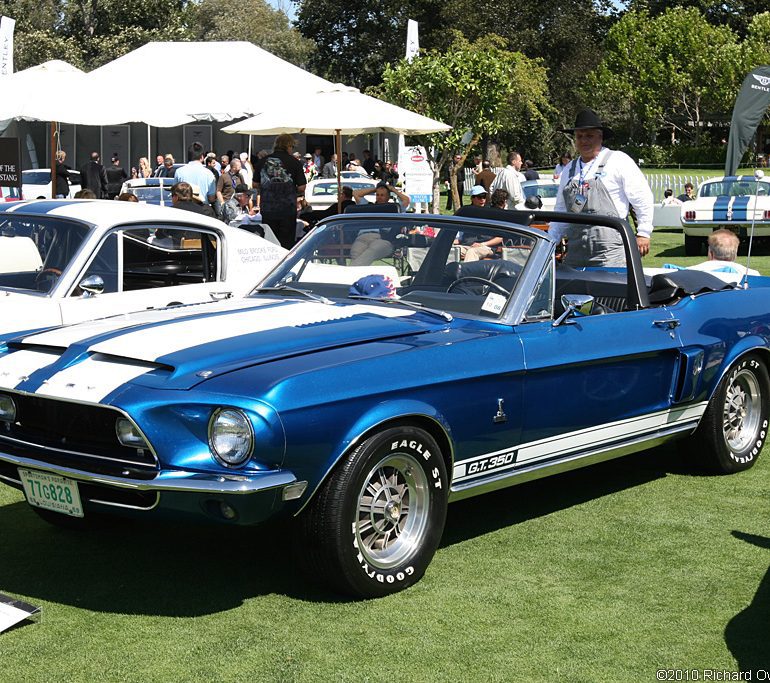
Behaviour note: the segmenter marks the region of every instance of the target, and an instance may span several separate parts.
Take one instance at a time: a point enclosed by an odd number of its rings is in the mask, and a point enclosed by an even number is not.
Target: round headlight
[[[16,406],[12,397],[4,394],[0,394],[0,421],[9,422],[14,422],[16,418]]]
[[[209,425],[209,444],[211,452],[219,462],[226,466],[239,466],[246,462],[252,453],[254,438],[253,429],[250,421],[242,411],[235,409],[218,409],[212,416]]]

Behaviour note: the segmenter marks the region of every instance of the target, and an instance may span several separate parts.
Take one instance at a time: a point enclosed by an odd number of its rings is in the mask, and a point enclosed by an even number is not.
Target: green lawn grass
[[[753,470],[729,477],[703,476],[682,461],[675,446],[665,447],[451,505],[443,541],[424,579],[403,593],[371,602],[350,602],[309,584],[291,558],[288,533],[270,530],[127,523],[86,534],[56,529],[39,520],[17,491],[0,486],[0,591],[43,606],[42,621],[0,634],[0,681],[16,682],[339,681],[364,682],[499,681],[544,682],[655,681],[657,669],[700,670],[732,671],[770,669],[770,524],[768,520],[770,453],[768,447]],[[686,265],[680,232],[662,230],[655,233],[646,266],[672,261]],[[770,275],[767,251],[751,265]]]
[[[86,534],[58,530],[39,520],[15,490],[0,488],[0,526],[3,530],[0,590],[43,606],[43,620],[0,635],[2,681],[393,681],[653,681],[657,668],[734,670],[757,668],[770,660],[767,619],[770,608],[770,530],[767,519],[770,462],[761,460],[751,471],[728,477],[701,476],[683,465],[674,447],[667,447],[451,505],[443,542],[423,581],[404,592],[384,599],[358,603],[340,599],[308,584],[291,560],[285,535],[266,531],[137,524]]]

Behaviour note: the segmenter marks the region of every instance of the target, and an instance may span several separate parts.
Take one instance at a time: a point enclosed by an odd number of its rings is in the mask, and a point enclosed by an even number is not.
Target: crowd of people
[[[365,200],[367,194],[375,194],[375,204],[394,201],[403,212],[410,206],[409,197],[397,188],[399,174],[390,161],[382,162],[365,149],[361,159],[348,151],[325,158],[320,146],[301,155],[291,134],[277,135],[272,151],[262,150],[254,155],[229,151],[219,156],[196,142],[188,148],[186,164],[177,163],[172,154],[158,155],[153,169],[144,157],[128,174],[116,154],[105,168],[96,151],[81,169],[82,188],[98,198],[129,199],[119,195],[123,183],[130,177],[173,178],[172,205],[246,226],[266,224],[284,248],[290,248],[317,220]],[[587,108],[577,115],[574,127],[564,130],[575,138],[576,156],[564,151],[552,173],[559,183],[554,210],[574,213],[597,214],[626,218],[633,212],[637,247],[642,257],[649,252],[652,230],[653,194],[639,167],[627,154],[604,145],[613,133],[593,111]],[[532,162],[513,150],[507,155],[505,167],[497,174],[481,156],[474,156],[472,170],[475,183],[470,194],[471,205],[508,210],[521,206],[538,209],[538,196],[525,198],[521,183],[540,177]],[[552,222],[549,230],[557,240],[563,239],[571,245],[564,260],[567,265],[596,266],[624,266],[626,260],[620,235],[612,228]],[[343,183],[340,204],[311,216],[303,197],[306,184],[317,178],[336,178],[343,169],[379,180],[377,187],[354,191]],[[65,153],[60,151],[57,157],[57,196],[67,196],[69,189]],[[465,260],[486,257],[493,244],[462,244]],[[687,182],[684,194],[674,198],[672,190],[667,190],[662,204],[676,204],[693,199],[693,185]],[[453,170],[459,171],[463,158],[457,154],[452,161]],[[366,245],[369,252],[382,245]],[[447,208],[452,209],[451,192]]]

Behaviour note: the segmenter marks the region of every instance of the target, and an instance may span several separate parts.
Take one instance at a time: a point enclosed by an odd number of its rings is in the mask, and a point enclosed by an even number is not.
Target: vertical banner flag
[[[750,72],[744,81],[735,103],[732,116],[725,166],[725,175],[731,176],[735,174],[740,164],[741,158],[749,145],[770,103],[770,65],[758,66]]]
[[[412,202],[430,201],[428,200],[416,199],[411,192],[413,185],[408,177],[405,160],[411,156],[411,150],[406,148],[404,135],[400,133],[398,141],[398,166],[399,172],[404,179],[404,191],[410,195]],[[418,22],[409,19],[407,23],[407,31],[406,50],[405,59],[410,62],[419,54],[419,45]]]
[[[0,76],[13,74],[13,36],[15,24],[15,20],[4,16],[0,20]]]
[[[418,22],[410,19],[407,24],[406,60],[410,62],[418,54],[419,50]]]

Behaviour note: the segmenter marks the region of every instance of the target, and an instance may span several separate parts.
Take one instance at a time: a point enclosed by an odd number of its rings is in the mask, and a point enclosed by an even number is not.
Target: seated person
[[[402,212],[406,211],[410,203],[410,199],[407,195],[391,185],[382,182],[373,188],[362,188],[353,192],[353,198],[357,204],[362,204],[362,201],[365,196],[375,193],[375,204],[382,204],[390,201],[390,193],[392,192],[397,196],[399,205]]]
[[[494,190],[489,201],[491,207],[501,209],[507,209],[509,194],[507,190],[499,188]]]
[[[664,198],[662,202],[661,206],[674,206],[683,204],[681,200],[673,196],[673,190],[669,188],[664,191]]]
[[[722,228],[713,232],[708,239],[708,260],[703,263],[688,267],[691,269],[709,272],[718,276],[722,279],[737,282],[746,274],[751,275],[759,275],[759,272],[753,269],[748,269],[744,266],[735,263],[740,242],[738,236],[730,230]]]

